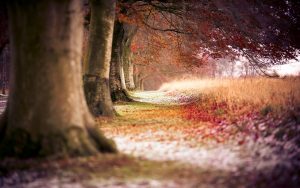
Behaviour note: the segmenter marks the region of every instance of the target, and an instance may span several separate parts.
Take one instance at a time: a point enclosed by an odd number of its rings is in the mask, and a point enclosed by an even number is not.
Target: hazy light
[[[167,83],[162,84],[162,85],[159,90],[160,91],[181,91],[198,90],[202,90],[215,87],[220,85],[221,83],[216,82],[214,79],[204,79],[194,78],[196,79],[180,80],[174,81]],[[223,82],[222,84],[224,84]]]
[[[270,68],[271,73],[272,71],[276,73],[280,76],[282,77],[285,76],[296,76],[300,75],[300,63],[299,61],[297,62],[290,63],[288,64],[280,65],[276,65]]]

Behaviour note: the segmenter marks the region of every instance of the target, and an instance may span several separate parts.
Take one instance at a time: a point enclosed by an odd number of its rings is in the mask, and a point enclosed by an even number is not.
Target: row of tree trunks
[[[111,97],[114,102],[117,101],[133,101],[128,97],[126,87],[124,70],[123,65],[124,59],[123,61],[124,55],[124,40],[126,35],[127,35],[124,28],[124,23],[122,23],[117,20],[115,22],[115,27],[113,39],[112,57],[111,60],[110,77],[110,81]]]
[[[10,31],[10,37],[12,52],[12,70],[8,106],[1,120],[0,129],[0,157],[14,156],[18,157],[55,156],[80,156],[96,154],[98,151],[107,152],[115,152],[116,150],[111,142],[104,137],[95,126],[94,120],[88,109],[85,99],[82,87],[81,53],[82,47],[82,33],[83,29],[81,0],[52,0],[46,1],[34,0],[28,1],[18,0],[8,1],[11,33]]]
[[[84,80],[84,87],[86,99],[91,112],[96,116],[102,115],[107,116],[114,116],[114,111],[110,93],[109,80],[109,76],[111,57],[112,41],[114,24],[115,16],[115,1],[99,0],[90,0],[91,10],[91,17],[89,33],[89,39],[85,61],[84,65],[85,69]]]
[[[136,26],[134,26],[127,24],[123,24],[124,26],[124,33],[122,41],[122,56],[121,60],[122,66],[124,73],[125,83],[126,89],[130,90],[134,90],[135,88],[135,86],[133,76],[133,69],[132,56],[131,45],[133,38],[136,33],[138,29]]]

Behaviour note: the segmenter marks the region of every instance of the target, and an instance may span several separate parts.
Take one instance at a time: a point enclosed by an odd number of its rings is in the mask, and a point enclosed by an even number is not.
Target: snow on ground
[[[106,135],[115,141],[120,152],[138,157],[159,161],[174,161],[189,165],[206,170],[218,170],[228,172],[233,174],[243,168],[250,172],[256,170],[271,169],[267,172],[273,173],[275,168],[279,166],[279,170],[293,169],[294,168],[290,163],[286,163],[286,155],[283,153],[284,149],[280,149],[280,152],[276,152],[272,147],[267,145],[264,141],[255,143],[250,141],[242,145],[230,142],[222,143],[214,143],[207,145],[194,145],[185,140],[180,140],[181,136],[179,132],[165,131],[158,129],[152,133],[153,129],[148,131],[147,126],[150,121],[147,122],[145,115],[142,120],[137,113],[150,113],[151,110],[146,108],[141,112],[137,109],[131,111],[127,109],[127,113],[131,113],[130,121],[136,123],[135,128],[141,126],[145,126],[146,132],[134,132],[130,135],[120,132],[116,135]],[[143,188],[150,187],[199,187],[197,186],[187,186],[189,182],[187,182],[183,185],[179,185],[176,180],[160,180],[150,179],[146,180],[122,181],[113,178],[106,181],[98,181],[93,182],[89,181],[88,184],[82,184],[71,179],[56,177],[50,179],[44,178],[40,178],[36,181],[24,184],[16,183],[22,187],[100,187],[109,187],[117,188],[125,187],[132,188],[139,187]],[[182,96],[180,93],[170,94],[170,92],[156,91],[148,91],[144,92],[137,92],[131,94],[136,101],[158,104],[172,105],[183,103]],[[154,108],[152,113],[156,112],[158,116],[151,120],[161,127],[168,123],[171,119],[162,120],[157,118],[165,117],[161,111],[157,111]],[[172,135],[177,139],[160,141],[150,138],[154,138],[158,133],[162,138]],[[8,178],[9,181],[14,181],[20,179],[13,176]],[[172,121],[171,123],[175,122],[180,125],[187,122],[181,121]],[[184,102],[189,102],[193,98],[186,97]],[[290,148],[289,143],[285,143],[285,147]],[[215,187],[213,184],[208,187]],[[112,125],[107,125],[112,129]],[[128,118],[125,114],[124,118]],[[123,122],[122,126],[126,126]],[[143,139],[135,139],[138,137]],[[282,168],[283,164],[286,167]],[[141,121],[140,124],[137,120]],[[205,185],[200,187],[206,187]],[[153,116],[148,117],[153,118]]]
[[[46,188],[93,188],[147,188],[175,188],[182,187],[182,185],[178,185],[178,183],[174,181],[164,181],[152,179],[148,180],[122,181],[114,178],[108,179],[104,181],[94,180],[86,182],[77,182],[67,177],[56,177],[52,178],[40,178],[35,181],[28,183],[27,182],[23,183],[7,184],[1,188],[41,188],[41,187]],[[17,185],[18,186],[13,186],[13,185]],[[11,177],[10,180],[12,179]]]
[[[167,142],[151,141],[133,141],[128,138],[119,136],[121,137],[115,137],[114,139],[118,147],[118,149],[124,153],[132,155],[138,157],[143,157],[147,159],[161,161],[176,161],[193,165],[195,165],[204,169],[210,169],[212,168],[217,170],[234,171],[244,162],[239,156],[239,152],[240,152],[238,147],[233,147],[229,145],[225,146],[224,145],[212,147],[211,148],[205,147],[200,147],[194,148],[183,144],[178,141]]]
[[[287,156],[284,149],[279,154],[269,141],[268,143],[268,138],[262,138],[259,142],[250,139],[240,145],[236,141],[223,143],[213,143],[206,145],[198,145],[196,146],[184,140],[178,139],[181,138],[178,132],[165,132],[161,130],[156,130],[155,132],[151,131],[141,133],[135,133],[132,135],[124,135],[121,133],[112,137],[115,141],[119,150],[124,153],[138,157],[142,157],[150,160],[165,161],[170,160],[192,165],[204,169],[210,169],[221,170],[231,172],[237,171],[241,167],[248,171],[268,169],[276,168],[276,166],[285,166],[290,169],[289,156]],[[161,91],[147,91],[134,93],[135,100],[142,102],[158,104],[181,104],[182,102],[180,94],[170,95],[170,93]],[[173,137],[177,139],[160,141],[154,139],[157,133],[162,137]],[[169,123],[170,119],[160,120],[157,119],[161,127]],[[173,122],[176,124],[186,124],[185,120],[182,120]],[[157,117],[162,116],[163,112],[158,112]],[[148,113],[146,109],[144,113]],[[143,139],[135,139],[137,138],[145,138]],[[147,115],[144,118],[147,119]]]
[[[180,93],[176,93],[172,94],[171,91],[139,91],[141,92],[137,92],[131,93],[131,96],[135,101],[149,103],[153,104],[172,105],[179,105],[187,103],[192,101],[194,97],[178,94]]]

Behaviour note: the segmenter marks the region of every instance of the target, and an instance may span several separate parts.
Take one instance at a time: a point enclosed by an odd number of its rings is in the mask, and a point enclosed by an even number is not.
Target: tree
[[[3,50],[8,43],[9,42],[8,37],[8,28],[7,23],[8,25],[7,20],[8,20],[7,17],[7,9],[4,3],[5,2],[0,2],[0,52],[1,54]]]
[[[133,39],[138,30],[142,27],[147,27],[148,29],[155,30],[175,32],[180,31],[173,25],[169,27],[170,23],[166,19],[168,18],[161,16],[162,20],[163,19],[168,23],[166,27],[162,28],[157,28],[148,23],[153,20],[152,18],[155,13],[164,12],[169,12],[173,14],[178,14],[178,9],[181,9],[179,4],[174,3],[171,1],[144,1],[120,0],[117,5],[117,11],[118,19],[116,20],[113,44],[113,49],[111,67],[110,81],[111,85],[111,94],[113,101],[131,101],[127,96],[127,89],[134,89],[134,78],[133,74],[132,53],[131,49]]]
[[[115,29],[113,37],[113,44],[111,61],[110,78],[110,82],[111,96],[113,101],[131,101],[131,100],[127,95],[124,70],[124,65],[125,63],[131,61],[129,60],[130,54],[130,50],[131,38],[133,37],[134,29],[135,31],[134,26],[129,25],[121,22],[118,20],[115,21]]]
[[[186,23],[191,30],[193,34],[187,36],[186,41],[191,41],[187,46],[196,48],[195,52],[200,52],[204,54],[208,54],[212,57],[219,58],[229,56],[238,58],[241,56],[248,58],[251,65],[256,67],[259,71],[266,67],[275,64],[280,64],[285,63],[287,59],[294,58],[299,47],[299,35],[295,33],[300,32],[300,20],[298,10],[300,6],[299,1],[292,0],[282,1],[270,1],[266,0],[258,1],[228,1],[224,0],[210,1],[200,1],[192,0],[187,3],[185,16],[188,20]]]
[[[123,48],[122,46],[123,51],[122,52],[122,56],[121,61],[124,73],[124,78],[126,89],[133,90],[135,89],[134,79],[133,75],[134,73],[134,69],[132,61],[132,50],[131,46],[133,38],[136,33],[138,29],[138,27],[134,26],[130,26],[127,24],[125,24],[124,27],[124,34],[122,44]]]
[[[90,33],[85,62],[84,86],[86,99],[90,109],[92,113],[96,116],[101,115],[110,116],[114,116],[114,111],[110,93],[109,80],[110,65],[111,57],[112,41],[114,24],[115,16],[115,2],[106,0],[90,0],[91,10]]]
[[[12,71],[10,87],[10,95],[8,101],[8,106],[2,118],[0,126],[0,156],[4,157],[8,156],[25,157],[48,156],[79,156],[96,154],[98,151],[107,152],[115,152],[116,150],[108,140],[98,130],[86,104],[82,87],[81,68],[80,60],[81,56],[83,23],[82,25],[81,3],[80,0],[53,0],[45,1],[33,0],[29,1],[17,0],[7,1],[9,10],[11,34],[10,34],[13,58],[12,63]]]
[[[188,0],[190,1],[169,1],[166,5],[166,1],[154,1],[144,2],[141,6],[155,6],[157,11],[151,9],[147,9],[143,12],[148,12],[143,20],[144,25],[157,31],[166,32],[178,33],[179,40],[178,51],[180,55],[177,61],[187,65],[185,67],[196,67],[202,64],[206,64],[205,59],[218,59],[222,58],[237,59],[242,56],[247,58],[251,66],[262,74],[265,74],[265,68],[272,65],[285,63],[287,60],[295,57],[299,48],[299,39],[300,25],[300,19],[298,11],[300,5],[299,1],[293,0],[283,1],[237,1],[228,1],[224,0],[208,1]],[[173,7],[181,6],[182,8],[170,9],[169,4]],[[134,54],[134,60],[136,58],[141,50],[138,49],[138,53]],[[172,46],[171,42],[173,43],[178,41],[169,40],[169,45]],[[141,57],[151,59],[143,54]],[[162,10],[169,9],[169,13]],[[174,11],[176,16],[172,17]]]

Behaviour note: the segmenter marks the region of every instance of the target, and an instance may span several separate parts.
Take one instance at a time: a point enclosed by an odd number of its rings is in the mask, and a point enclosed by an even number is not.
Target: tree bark
[[[143,78],[139,80],[139,90],[142,91],[144,90],[144,79]]]
[[[115,27],[113,39],[113,46],[111,62],[110,77],[110,81],[111,97],[114,102],[117,101],[133,101],[127,95],[125,80],[124,67],[123,69],[124,47],[124,43],[125,35],[124,24],[117,21],[115,22]]]
[[[136,87],[137,90],[142,91],[143,89],[143,77],[141,73],[136,73],[134,76],[135,83]]]
[[[5,4],[5,2],[0,2],[0,52],[1,54],[3,50],[9,42],[8,31],[8,23],[7,8]]]
[[[86,59],[85,66],[86,68],[84,78],[84,87],[86,99],[89,107],[92,113],[96,116],[102,115],[107,116],[114,116],[114,110],[110,94],[109,79],[110,64],[111,60],[112,41],[114,24],[115,14],[115,2],[106,0],[90,0],[91,8],[91,12],[90,33]]]
[[[0,157],[6,157],[11,156],[24,158],[42,156],[53,156],[57,157],[72,156],[82,156],[95,154],[99,151],[106,152],[115,152],[116,150],[110,141],[105,138],[95,126],[95,122],[88,110],[82,87],[81,66],[82,33],[83,29],[81,9],[81,0],[51,0],[47,1],[33,0],[29,1],[15,0],[8,2],[10,20],[12,56],[13,58],[11,72],[10,93],[8,101],[8,106],[1,121],[0,135],[2,135],[0,142]]]
[[[128,90],[132,90],[134,89],[133,72],[132,56],[131,45],[133,39],[138,29],[138,27],[131,25],[127,24],[123,24],[124,32],[124,34],[122,40],[122,56],[121,60],[124,73],[125,83],[126,87]]]
[[[129,81],[128,85],[130,86],[128,86],[130,90],[134,90],[135,89],[134,76],[134,66],[131,60],[129,65],[128,72],[128,78],[129,76],[128,81]]]

